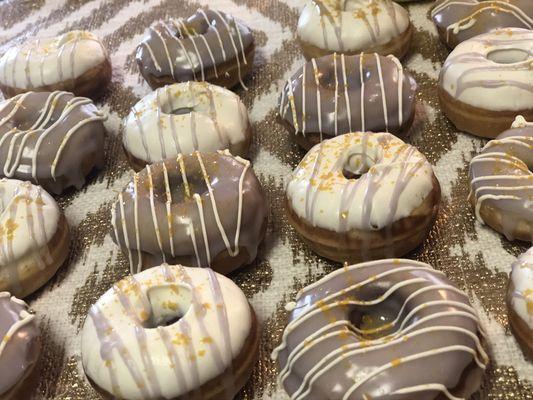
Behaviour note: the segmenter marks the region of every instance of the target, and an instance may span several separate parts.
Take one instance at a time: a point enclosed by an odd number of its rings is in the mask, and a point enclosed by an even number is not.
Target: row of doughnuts
[[[199,9],[195,14],[186,19],[175,19],[171,18],[167,21],[160,21],[150,26],[145,37],[137,47],[136,58],[140,72],[153,89],[177,82],[206,81],[225,87],[232,87],[239,83],[245,88],[243,79],[251,70],[255,51],[254,40],[249,28],[231,16],[219,11]],[[74,30],[52,38],[37,38],[12,47],[0,57],[0,89],[6,97],[30,91],[67,91],[83,97],[97,98],[102,95],[111,77],[112,69],[108,52],[99,38],[90,32]]]
[[[280,97],[279,117],[299,145],[309,151],[287,181],[285,199],[289,222],[316,253],[332,260],[346,262],[402,256],[422,243],[437,213],[441,190],[431,167],[422,154],[389,133],[406,137],[414,112],[416,83],[395,56],[404,57],[409,47],[399,49],[410,29],[406,12],[392,2],[368,1],[336,2],[308,0],[299,18],[298,37],[308,62],[286,81]],[[280,346],[272,353],[280,368],[280,383],[292,399],[336,398],[348,399],[393,398],[468,398],[479,387],[488,359],[475,312],[467,316],[473,328],[467,341],[448,332],[442,334],[442,349],[423,339],[426,323],[414,339],[402,331],[417,331],[415,318],[438,320],[439,310],[428,311],[428,315],[415,317],[431,301],[429,288],[408,290],[411,277],[403,271],[414,268],[416,278],[422,275],[413,261],[392,259],[346,267],[299,291],[296,303],[288,303],[289,321]],[[459,130],[494,139],[470,162],[471,202],[477,218],[511,239],[533,241],[533,217],[529,206],[531,197],[531,127],[525,120],[533,120],[533,30],[533,10],[531,2],[511,1],[437,1],[431,13],[443,41],[453,50],[444,64],[439,77],[439,99],[443,111]],[[533,284],[530,251],[513,264],[507,297],[510,324],[526,355],[531,356],[533,348]],[[456,333],[465,327],[441,325]],[[442,363],[450,363],[446,375],[441,374]],[[441,334],[429,328],[429,336]],[[433,364],[439,365],[438,371],[430,371]],[[461,357],[459,349],[470,355]],[[458,308],[464,311],[468,301]],[[413,341],[412,347],[402,342]]]
[[[251,142],[251,129],[246,108],[236,94],[205,80],[230,87],[240,82],[252,68],[255,43],[248,27],[223,12],[199,9],[190,19],[172,19],[152,25],[136,51],[140,71],[155,90],[138,102],[124,121],[123,148],[135,173],[131,181],[118,196],[111,213],[112,237],[130,262],[131,275],[116,284],[90,309],[82,333],[82,364],[92,385],[106,397],[135,399],[172,398],[231,399],[247,381],[257,356],[259,329],[254,312],[241,290],[224,275],[254,260],[266,230],[267,207],[264,193],[246,156]],[[0,287],[0,398],[23,398],[33,387],[30,381],[40,352],[40,338],[34,316],[27,313],[25,303],[10,294],[23,298],[46,283],[68,257],[69,232],[66,220],[48,191],[58,195],[73,186],[81,189],[92,170],[103,167],[104,126],[105,116],[90,99],[100,96],[112,73],[108,54],[101,42],[90,32],[72,31],[55,38],[39,38],[8,50],[0,59],[0,88],[8,99],[0,104],[0,151],[4,178],[0,183],[2,211]]]
[[[113,238],[128,257],[133,275],[117,283],[92,307],[82,332],[82,363],[91,382],[105,397],[138,399],[195,397],[203,399],[232,398],[249,376],[258,344],[258,329],[252,307],[234,283],[210,269],[189,268],[193,266],[209,266],[225,274],[253,260],[265,229],[266,207],[262,191],[248,161],[216,149],[228,148],[244,157],[251,137],[245,108],[235,94],[205,83],[191,82],[159,88],[137,104],[125,121],[124,147],[133,168],[139,171],[120,195],[112,211]],[[356,55],[345,53],[312,60],[285,85],[280,103],[280,116],[306,139],[302,145],[311,149],[287,182],[288,218],[319,254],[341,261],[404,255],[423,240],[437,213],[441,191],[430,164],[419,151],[387,132],[407,131],[414,113],[415,83],[396,58],[371,53]],[[345,398],[373,398],[386,395],[409,399],[414,393],[432,398],[440,392],[463,398],[476,391],[488,361],[479,323],[466,295],[433,268],[413,261],[392,259],[346,267],[303,290],[292,307],[291,319],[275,356],[279,359],[282,383],[292,398],[336,398],[340,390]],[[246,28],[223,13],[199,10],[190,20],[172,20],[154,25],[137,50],[140,69],[152,87],[181,80],[211,80],[234,73],[230,86],[241,81],[254,56]],[[381,23],[380,5],[398,29],[405,24],[403,9],[391,1],[346,2],[358,20],[366,21],[368,34],[373,39],[378,31],[390,34]],[[520,261],[508,301],[523,319],[528,294]],[[343,16],[338,25],[329,1],[313,1],[322,18],[328,19],[341,47],[348,46],[343,40]],[[61,154],[79,126],[62,137],[56,154]],[[378,48],[369,47],[364,50],[388,52],[403,45],[400,41]],[[363,6],[378,14],[378,25],[369,25]],[[16,330],[28,320],[17,310],[20,320],[1,325]],[[486,203],[503,200],[498,193],[475,201]],[[227,62],[232,56],[233,64],[227,71],[215,61]],[[449,375],[431,365],[448,364]],[[523,140],[509,133],[511,147]],[[23,144],[35,133],[28,127]],[[376,133],[341,132],[376,129]],[[300,89],[291,83],[301,75]],[[324,41],[335,41],[324,32]],[[189,267],[166,265],[181,262]],[[192,54],[203,60],[194,64]],[[411,35],[409,23],[404,37]],[[6,249],[11,240],[6,232]]]

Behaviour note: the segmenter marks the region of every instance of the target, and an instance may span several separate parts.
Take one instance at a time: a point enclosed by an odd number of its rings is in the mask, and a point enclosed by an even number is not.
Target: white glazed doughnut
[[[87,31],[72,30],[56,37],[46,38],[39,38],[28,41],[19,46],[11,47],[0,59],[0,83],[2,90],[8,97],[26,91],[44,91],[63,90],[70,91],[79,96],[88,96],[93,93],[100,92],[110,78],[111,71],[107,52],[99,38]],[[96,71],[99,66],[103,66],[96,74],[90,76],[92,82],[75,82],[91,70]]]
[[[439,94],[443,110],[459,129],[485,137],[494,137],[510,126],[516,114],[521,114],[530,120],[533,114],[533,31],[519,28],[507,28],[480,35],[460,43],[449,55],[440,73],[439,84]]]
[[[524,253],[513,263],[510,278],[510,282],[507,297],[507,303],[509,310],[509,319],[514,332],[522,345],[526,353],[533,359],[533,246]]]
[[[330,53],[337,52],[347,54],[357,54],[363,51],[368,52],[376,52],[385,56],[389,54],[402,58],[408,49],[411,37],[409,16],[406,10],[398,4],[390,0],[307,0],[298,20],[297,35],[303,44],[304,52],[307,58],[316,57]],[[402,49],[397,49],[392,43],[409,31],[408,39],[406,37],[407,46],[401,45]],[[309,51],[306,45],[312,48],[323,50],[324,54],[317,54]]]
[[[298,231],[309,241],[321,241],[325,248],[313,248],[321,254],[338,261],[370,258],[376,258],[377,254],[364,254],[368,247],[377,246],[396,255],[395,249],[392,245],[398,241],[400,232],[406,230],[409,224],[404,221],[401,229],[392,228],[395,223],[415,216],[420,219],[413,228],[413,248],[417,246],[431,224],[438,208],[440,196],[440,187],[430,164],[419,151],[389,133],[366,133],[356,132],[339,136],[322,142],[311,149],[297,167],[290,178],[286,187],[286,199],[291,221]],[[380,233],[383,238],[382,247],[376,236],[368,243],[364,243],[367,235]],[[352,240],[354,245],[353,253],[342,256],[336,245],[347,251]],[[405,244],[409,241],[404,237]]]
[[[24,297],[41,286],[54,274],[65,259],[68,253],[68,230],[66,222],[53,198],[39,186],[35,186],[30,183],[12,179],[0,179],[0,291],[9,291],[20,297]]]
[[[125,121],[123,142],[125,149],[133,163],[141,168],[146,164],[170,158],[176,158],[179,153],[188,154],[196,151],[205,152],[227,149],[234,155],[246,156],[251,140],[251,130],[246,108],[238,95],[224,88],[204,82],[189,82],[163,86],[146,96],[135,105]]]
[[[257,328],[253,311],[242,291],[229,279],[207,268],[191,268],[164,264],[125,278],[116,284],[102,296],[90,310],[82,331],[82,359],[84,370],[92,382],[105,394],[125,399],[161,399],[192,398],[191,392],[203,399],[231,399],[244,383],[251,371],[258,343]],[[217,391],[211,386],[220,386]],[[212,380],[221,381],[214,385]],[[242,357],[252,361],[242,361]]]

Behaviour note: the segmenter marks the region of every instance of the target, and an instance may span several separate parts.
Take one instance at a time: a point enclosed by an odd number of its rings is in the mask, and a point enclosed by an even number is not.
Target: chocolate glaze
[[[448,47],[453,48],[461,42],[483,33],[500,28],[508,28],[512,27],[529,29],[533,29],[533,1],[527,0],[438,0],[432,10],[431,15],[436,25],[442,40]]]
[[[187,19],[170,19],[166,21],[159,21],[152,25],[144,38],[137,48],[136,58],[141,74],[149,81],[148,76],[169,77],[176,82],[183,82],[192,80],[205,81],[208,75],[213,75],[218,78],[217,67],[226,63],[237,64],[240,82],[243,86],[241,70],[248,62],[245,53],[255,43],[249,28],[229,15],[215,10],[199,9],[196,13]]]
[[[411,75],[403,69],[399,61],[393,56],[384,57],[377,54],[363,54],[351,56],[334,54],[311,60],[299,69],[286,83],[281,95],[279,112],[282,118],[295,129],[295,134],[320,133],[320,139],[356,131],[390,132],[398,135],[411,122],[414,115],[416,83]]]
[[[364,263],[342,268],[300,291],[292,308],[289,324],[284,332],[282,343],[272,354],[279,362],[281,382],[292,399],[321,400],[360,400],[364,399],[425,400],[444,398],[446,390],[457,398],[468,398],[479,386],[488,358],[483,348],[482,335],[476,314],[465,293],[461,291],[441,272],[426,264],[410,260],[390,259]]]
[[[518,224],[528,224],[530,239],[533,243],[533,210],[530,205],[533,197],[533,175],[531,171],[533,167],[533,124],[524,122],[522,126],[502,132],[496,139],[489,141],[478,155],[471,160],[470,167],[471,192],[475,200],[475,209],[478,220],[483,221],[480,215],[481,206],[489,206],[502,213],[502,222],[503,234],[510,240],[515,240],[514,233]],[[520,238],[524,241],[529,238]]]
[[[180,262],[187,266],[212,267],[219,272],[227,273],[255,259],[258,246],[264,236],[267,212],[265,197],[259,183],[248,161],[231,155],[227,151],[215,153],[195,153],[188,155],[179,155],[177,159],[170,159],[150,165],[136,175],[121,194],[112,211],[113,239],[128,255],[132,273],[165,262],[176,263]]]
[[[103,167],[104,117],[89,98],[75,97],[72,93],[56,91],[57,92],[27,92],[0,103],[0,177],[5,177],[31,181],[40,185],[48,191],[58,194],[71,186],[79,188],[85,183],[85,176],[95,167]]]
[[[0,339],[0,382],[0,397],[6,394],[17,385],[17,383],[27,375],[34,366],[38,359],[40,354],[40,334],[34,315],[28,313],[26,303],[12,296],[7,292],[0,292]]]

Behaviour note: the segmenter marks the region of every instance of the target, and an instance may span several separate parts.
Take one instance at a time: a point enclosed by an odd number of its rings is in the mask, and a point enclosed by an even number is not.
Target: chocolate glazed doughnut
[[[384,57],[374,53],[361,55],[348,56],[334,54],[311,60],[302,67],[288,80],[283,89],[280,100],[279,114],[290,130],[295,132],[295,140],[306,150],[325,139],[345,133],[357,131],[390,132],[400,137],[404,136],[414,119],[415,107],[416,83],[410,73],[404,70],[398,59],[393,56]]]
[[[76,97],[71,93],[57,91],[53,92],[27,92],[0,103],[0,177],[16,178],[39,184],[48,191],[57,194],[72,186],[80,188],[84,185],[87,175],[95,168],[101,168],[103,164],[104,126],[105,115],[88,98]]]
[[[489,141],[480,152],[470,161],[470,191],[469,200],[480,223],[488,225],[505,236],[509,240],[520,240],[533,242],[533,210],[530,205],[533,197],[533,175],[531,171],[533,167],[533,123],[527,123],[523,117],[518,116],[510,129],[503,132],[494,140]]]
[[[529,0],[438,0],[431,12],[431,16],[434,21],[441,39],[451,50],[460,43],[475,36],[485,33],[498,28],[514,27],[518,28],[533,29],[533,2]]]
[[[132,273],[166,262],[202,267],[209,266],[218,272],[226,274],[255,260],[258,246],[265,234],[267,213],[266,202],[262,189],[248,161],[225,152],[214,153],[195,153],[188,155],[178,155],[177,159],[170,159],[150,165],[134,176],[133,180],[120,195],[112,210],[113,239],[128,256]]]
[[[152,89],[176,82],[183,82],[192,80],[203,81],[230,88],[239,83],[246,89],[243,78],[252,68],[255,47],[253,37],[249,28],[225,13],[214,10],[207,10],[199,9],[195,14],[187,19],[173,19],[157,22],[150,27],[147,34],[137,48],[136,59],[141,73]]]
[[[483,334],[475,311],[465,293],[460,290],[442,273],[421,262],[402,259],[388,259],[354,265],[340,269],[301,290],[296,297],[296,303],[287,304],[291,314],[280,345],[273,353],[273,358],[277,358],[280,372],[279,379],[292,400],[401,400],[468,399],[479,387],[489,359],[484,348]]]
[[[36,377],[34,372],[41,352],[41,342],[39,329],[34,315],[29,313],[27,304],[6,292],[0,292],[0,400],[15,400],[31,398],[31,393],[36,386]]]

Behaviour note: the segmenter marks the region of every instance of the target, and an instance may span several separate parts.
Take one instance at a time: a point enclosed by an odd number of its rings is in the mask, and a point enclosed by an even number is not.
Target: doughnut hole
[[[170,284],[155,286],[148,289],[147,293],[147,297],[151,307],[151,314],[149,318],[143,325],[146,329],[154,329],[159,327],[172,325],[181,319],[190,309],[192,302],[192,291],[187,285]]]
[[[377,305],[362,306],[358,306],[350,312],[349,318],[354,328],[355,334],[363,340],[373,340],[381,338],[394,332],[400,326],[401,322],[393,323],[400,313],[403,302],[391,295],[387,300]]]
[[[187,193],[186,186],[181,175],[177,175],[169,177],[170,183],[170,190],[172,201],[174,204],[183,202],[191,199],[194,194],[197,194],[201,196],[208,191],[207,185],[200,172],[198,173],[187,173],[187,185],[189,192]],[[163,181],[159,187],[163,201],[166,201],[166,194],[164,190],[166,188]]]
[[[343,176],[347,179],[358,179],[368,172],[375,162],[368,154],[358,153],[351,153],[347,158],[343,166],[343,171],[342,169]]]
[[[499,49],[491,51],[487,55],[487,59],[495,63],[500,64],[512,64],[522,62],[528,60],[530,56],[529,52],[521,49],[515,49],[512,48],[508,49]]]
[[[195,110],[191,107],[180,107],[169,111],[168,114],[179,115],[183,115],[192,113]]]
[[[180,27],[176,31],[176,36],[179,38],[185,38],[203,35],[207,32],[209,28],[212,23],[211,21],[208,22],[201,13],[197,12],[196,14],[181,23],[177,23],[173,24]]]

